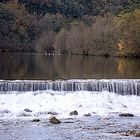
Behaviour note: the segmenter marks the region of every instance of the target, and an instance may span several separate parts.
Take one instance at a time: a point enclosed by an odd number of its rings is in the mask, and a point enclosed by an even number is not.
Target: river
[[[136,132],[140,133],[140,76],[140,59],[109,57],[78,56],[52,55],[17,53],[0,53],[0,140],[78,140],[76,139],[83,140],[87,139],[92,140],[116,140],[120,139],[131,140],[137,140],[140,138],[136,136]],[[52,115],[58,118],[62,122],[59,124],[50,124],[49,119]],[[120,113],[130,113],[134,115],[130,117],[121,117]],[[70,112],[77,110],[77,115],[70,116]],[[38,118],[38,122],[32,121]]]
[[[104,57],[82,56],[78,56],[52,55],[37,54],[17,53],[1,53],[0,56],[0,79],[32,79],[36,79],[34,80],[41,79],[47,80],[66,79],[139,79],[140,77],[140,59],[109,57]]]

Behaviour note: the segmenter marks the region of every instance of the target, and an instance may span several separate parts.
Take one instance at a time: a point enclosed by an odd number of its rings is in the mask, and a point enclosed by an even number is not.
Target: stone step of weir
[[[100,92],[105,91],[112,92],[123,95],[136,95],[140,96],[140,80],[131,80],[133,79],[125,80],[96,80],[90,79],[92,80],[59,80],[53,81],[45,80],[47,81],[33,80],[14,80],[1,80],[0,83],[0,92],[15,91],[33,91],[44,90],[63,91],[98,91]]]

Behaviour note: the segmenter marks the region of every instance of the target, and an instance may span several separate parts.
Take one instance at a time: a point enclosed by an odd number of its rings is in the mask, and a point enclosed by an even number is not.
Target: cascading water
[[[49,117],[53,114],[57,115],[61,117],[69,117],[69,113],[74,110],[78,111],[79,116],[83,116],[84,114],[91,113],[95,113],[98,115],[108,115],[112,113],[121,112],[127,112],[132,113],[135,115],[140,116],[140,112],[139,108],[140,104],[140,80],[70,80],[42,81],[34,80],[36,81],[28,80],[18,80],[14,81],[6,80],[0,80],[0,118],[4,118],[6,117],[10,118],[17,117],[25,118],[30,117]]]
[[[8,91],[33,91],[44,90],[63,91],[98,91],[100,92],[105,91],[112,92],[123,95],[140,95],[140,80],[65,80],[47,81],[28,81],[22,80],[16,81],[12,81],[2,80],[4,81],[0,81],[0,90],[1,92]]]

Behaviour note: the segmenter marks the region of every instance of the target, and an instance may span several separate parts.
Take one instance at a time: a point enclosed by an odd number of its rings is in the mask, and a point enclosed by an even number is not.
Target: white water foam
[[[105,91],[103,92],[93,92],[85,91],[67,92],[49,91],[38,91],[34,92],[21,92],[20,94],[17,92],[10,92],[10,94],[0,94],[0,118],[27,118],[36,117],[47,118],[51,116],[49,112],[58,113],[58,117],[63,118],[71,117],[68,114],[72,111],[77,110],[79,114],[78,116],[82,116],[85,114],[89,113],[93,114],[96,113],[97,115],[104,116],[110,115],[117,112],[122,113],[126,112],[128,113],[132,113],[137,116],[140,116],[140,98],[139,96],[129,95],[124,96],[111,93]],[[23,110],[26,109],[31,110],[27,112]]]

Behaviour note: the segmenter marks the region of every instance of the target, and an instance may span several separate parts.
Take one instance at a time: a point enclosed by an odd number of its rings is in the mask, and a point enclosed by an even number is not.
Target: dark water
[[[119,58],[109,57],[107,58],[103,57],[99,57],[85,56],[87,57],[79,56],[57,56],[51,56],[38,54],[12,53],[0,53],[0,79],[54,79],[52,80],[59,79],[70,79],[74,78],[93,79],[102,79],[107,78],[111,79],[115,78],[120,79],[139,79],[140,77],[140,59],[124,58]]]

